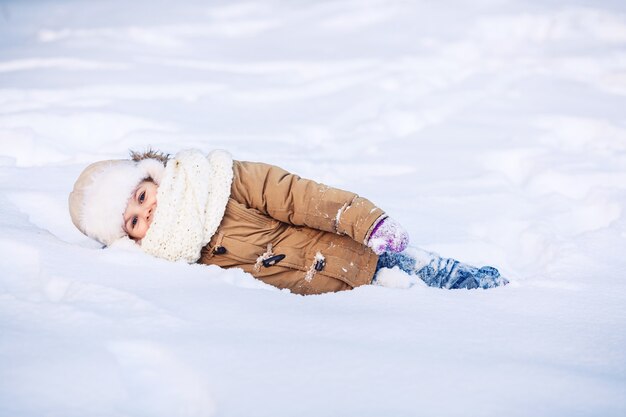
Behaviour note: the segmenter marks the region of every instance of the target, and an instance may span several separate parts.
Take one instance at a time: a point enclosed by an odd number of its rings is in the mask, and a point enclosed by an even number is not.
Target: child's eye
[[[131,223],[132,227],[135,227],[138,221],[138,217],[136,216],[135,215],[132,219]]]
[[[142,203],[145,199],[145,191],[141,193],[139,198],[139,202]]]

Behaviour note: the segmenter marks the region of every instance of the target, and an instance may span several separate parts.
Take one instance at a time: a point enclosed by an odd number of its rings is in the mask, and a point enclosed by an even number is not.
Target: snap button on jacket
[[[373,277],[378,258],[365,244],[376,221],[384,216],[384,212],[368,200],[350,192],[337,189],[295,175],[275,166],[261,163],[233,161],[234,176],[230,197],[220,226],[208,245],[203,248],[199,263],[217,265],[225,268],[238,267],[264,282],[279,288],[286,288],[297,294],[307,295],[346,290],[370,283]]]

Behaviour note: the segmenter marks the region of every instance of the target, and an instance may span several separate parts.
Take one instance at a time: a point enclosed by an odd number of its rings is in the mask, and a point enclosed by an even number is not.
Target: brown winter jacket
[[[329,187],[297,176],[275,166],[259,163],[234,161],[234,176],[230,196],[222,222],[209,243],[202,251],[199,263],[217,265],[225,268],[238,267],[264,282],[279,288],[285,288],[302,295],[341,291],[370,283],[373,277],[378,258],[365,244],[377,220],[384,217],[384,212],[369,201],[353,193]]]

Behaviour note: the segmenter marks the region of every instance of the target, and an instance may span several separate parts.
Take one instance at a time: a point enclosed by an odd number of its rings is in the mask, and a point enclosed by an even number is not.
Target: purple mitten
[[[401,225],[391,218],[387,217],[377,223],[371,234],[367,244],[378,256],[386,252],[402,252],[408,246],[409,240],[408,234]]]

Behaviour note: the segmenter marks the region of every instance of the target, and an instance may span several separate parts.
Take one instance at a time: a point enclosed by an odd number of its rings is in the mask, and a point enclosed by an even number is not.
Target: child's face
[[[152,222],[154,213],[155,213],[157,204],[156,198],[158,187],[153,181],[145,180],[139,184],[131,196],[124,214],[124,228],[129,237],[135,240],[141,240],[146,234]]]

